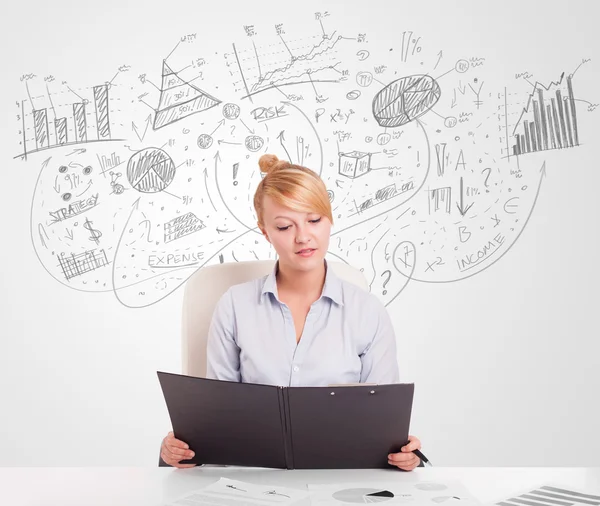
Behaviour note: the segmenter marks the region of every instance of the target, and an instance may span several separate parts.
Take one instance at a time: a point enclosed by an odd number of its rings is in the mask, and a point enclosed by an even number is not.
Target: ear
[[[263,235],[268,242],[271,243],[270,239],[267,233],[265,228],[263,228],[257,221],[257,225]]]

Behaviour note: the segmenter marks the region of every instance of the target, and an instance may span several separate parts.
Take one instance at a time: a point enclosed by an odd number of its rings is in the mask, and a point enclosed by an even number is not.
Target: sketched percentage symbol
[[[385,291],[385,287],[391,278],[391,271],[389,270],[385,270],[381,275],[381,276],[385,276],[387,272],[387,277],[383,283],[383,287],[384,289],[382,293],[384,295],[388,294],[386,289]]]

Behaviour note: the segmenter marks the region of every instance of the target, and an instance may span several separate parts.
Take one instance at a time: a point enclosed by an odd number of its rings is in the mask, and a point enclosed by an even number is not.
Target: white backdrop
[[[495,465],[600,465],[598,283],[598,165],[594,146],[598,129],[599,50],[594,2],[547,3],[506,1],[501,4],[433,2],[235,2],[127,3],[33,2],[12,5],[10,15],[2,17],[2,181],[0,204],[6,227],[2,239],[0,466],[156,465],[160,440],[171,427],[155,371],[180,372],[180,312],[183,283],[195,269],[209,263],[272,257],[272,252],[255,232],[251,197],[259,177],[256,160],[268,151],[319,170],[330,190],[335,220],[329,257],[362,267],[373,290],[387,306],[396,327],[401,380],[416,383],[412,428],[435,465],[462,466]]]

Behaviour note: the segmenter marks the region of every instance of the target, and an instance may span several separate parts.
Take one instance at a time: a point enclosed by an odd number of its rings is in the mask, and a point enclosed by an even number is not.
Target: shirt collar
[[[326,259],[325,261],[326,275],[321,297],[327,297],[338,305],[343,306],[342,286],[342,282],[328,265]],[[278,301],[279,301],[276,279],[276,275],[278,268],[278,260],[275,264],[273,269],[269,275],[268,274],[262,286],[261,296],[268,293],[272,293]]]

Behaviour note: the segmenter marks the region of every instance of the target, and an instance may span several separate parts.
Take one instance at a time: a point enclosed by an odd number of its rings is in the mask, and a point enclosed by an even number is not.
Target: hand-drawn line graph
[[[340,82],[341,72],[334,68],[342,62],[336,57],[336,45],[345,38],[334,33],[330,35],[325,34],[287,42],[280,36],[281,42],[265,46],[257,46],[252,40],[253,48],[239,51],[233,43],[233,53],[225,53],[226,63],[230,70],[231,75],[236,76],[237,80],[233,82],[236,92],[244,91],[247,93],[241,98],[249,98],[258,93],[280,86],[310,83],[318,101],[323,98],[314,85],[319,82]]]
[[[181,78],[178,73],[172,70],[164,59],[162,73],[162,81],[158,106],[155,113],[153,129],[156,130],[192,115],[209,109],[221,103],[220,100],[212,96]]]
[[[123,139],[113,139],[111,134],[110,101],[110,83],[92,87],[93,106],[88,99],[84,98],[67,86],[68,90],[77,96],[81,100],[71,103],[54,105],[51,95],[47,87],[47,97],[42,96],[34,98],[36,103],[44,102],[47,107],[36,107],[33,98],[26,99],[21,101],[22,138],[23,152],[13,158],[21,157],[26,159],[28,154],[59,147],[93,142],[112,141],[119,141]],[[25,104],[29,101],[29,112],[26,112]],[[61,111],[60,115],[57,110]]]
[[[579,145],[579,137],[576,106],[571,75],[566,77],[566,91],[564,84],[565,73],[563,72],[558,81],[552,81],[548,86],[536,81],[525,105],[522,109],[518,121],[513,125],[508,124],[508,101],[506,88],[504,94],[504,98],[506,141],[506,156],[519,155],[548,150],[574,147]],[[514,140],[514,144],[509,145],[509,136]],[[549,93],[545,97],[544,92]]]

